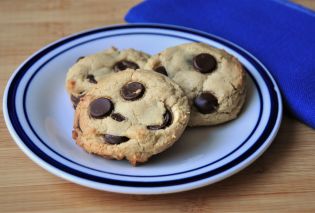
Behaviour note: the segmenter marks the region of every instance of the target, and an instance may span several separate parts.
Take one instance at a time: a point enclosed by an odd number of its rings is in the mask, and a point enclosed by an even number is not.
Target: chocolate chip
[[[81,99],[84,95],[85,94],[78,96],[78,97],[71,95],[71,97],[70,98],[73,104],[73,108],[76,109],[77,106],[80,101],[80,97]]]
[[[129,138],[124,136],[117,136],[108,134],[104,134],[106,135],[103,135],[103,137],[105,141],[106,142],[110,144],[119,144],[125,142],[129,140]]]
[[[91,102],[89,106],[90,112],[90,116],[97,119],[102,118],[107,116],[111,113],[113,109],[113,105],[111,101],[112,100],[110,100],[106,98],[98,98]]]
[[[86,57],[83,56],[80,56],[76,61],[77,62]]]
[[[169,126],[171,125],[172,121],[172,115],[171,113],[167,108],[166,111],[163,116],[163,123],[160,125],[153,125],[147,126],[147,129],[151,130],[155,130],[164,129]]]
[[[208,114],[213,112],[217,110],[218,106],[219,106],[217,98],[211,93],[209,92],[204,92],[195,97],[194,101],[194,105],[198,110],[200,113],[204,114]]]
[[[126,100],[128,100],[133,101],[138,99],[142,97],[145,91],[145,87],[141,83],[137,82],[130,82],[126,84],[121,88],[121,96]]]
[[[139,69],[139,66],[135,63],[130,61],[124,60],[117,62],[113,67],[113,68],[116,72],[121,71],[122,71],[128,68],[133,69]]]
[[[119,113],[112,113],[111,116],[111,118],[119,122],[121,122],[125,120],[125,117]]]
[[[202,53],[194,57],[193,62],[194,67],[202,73],[209,73],[215,70],[217,66],[217,63],[215,58],[211,55],[207,53]]]
[[[96,82],[94,75],[89,74],[89,75],[86,76],[86,77],[90,83],[92,83],[97,84],[97,80]]]
[[[155,68],[154,67],[154,71],[155,71],[161,74],[168,76],[167,72],[164,66],[159,66]]]

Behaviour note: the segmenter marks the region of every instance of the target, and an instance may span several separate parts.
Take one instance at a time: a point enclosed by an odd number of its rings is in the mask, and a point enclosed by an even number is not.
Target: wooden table
[[[221,182],[195,190],[176,194],[148,196],[130,195],[124,195],[93,190],[63,180],[49,173],[38,166],[22,153],[13,141],[6,128],[2,114],[0,120],[0,212],[6,213],[11,212],[156,212],[164,211],[173,212],[229,212],[233,211],[248,212],[261,211],[270,212],[315,212],[315,131],[292,118],[285,116],[279,133],[272,145],[263,156],[247,169]],[[12,0],[0,0],[0,7],[0,81],[1,101],[6,82],[16,67],[31,54],[43,46],[61,37],[86,29],[119,23],[123,23],[123,17],[127,10],[140,1],[114,0],[93,0],[89,1],[61,0],[30,0],[26,1]],[[295,0],[300,3],[315,9],[315,0]]]

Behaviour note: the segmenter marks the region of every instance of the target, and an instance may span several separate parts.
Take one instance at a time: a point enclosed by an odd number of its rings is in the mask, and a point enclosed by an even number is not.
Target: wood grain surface
[[[279,133],[274,142],[264,155],[253,164],[241,172],[221,182],[195,190],[175,194],[147,196],[131,195],[124,195],[99,191],[83,187],[63,180],[49,173],[32,162],[17,146],[13,141],[6,128],[2,113],[0,119],[0,212],[6,213],[11,212],[164,212],[291,212],[315,212],[315,131],[285,114]],[[114,0],[53,0],[49,1],[39,0],[0,0],[0,81],[1,101],[6,82],[16,67],[31,54],[43,46],[61,37],[83,30],[124,22],[123,17],[127,10],[140,1]],[[300,3],[311,8],[315,9],[315,0],[295,0]]]

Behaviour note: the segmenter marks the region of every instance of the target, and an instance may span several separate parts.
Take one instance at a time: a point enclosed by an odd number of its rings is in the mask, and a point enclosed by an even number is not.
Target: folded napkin
[[[235,43],[249,51],[254,55],[268,68],[280,87],[284,100],[285,106],[292,114],[303,122],[314,128],[315,128],[315,12],[307,9],[285,0],[262,0],[258,1],[248,0],[193,0],[149,0],[141,3],[130,10],[125,18],[127,22],[144,22],[174,24],[197,29],[222,37]]]

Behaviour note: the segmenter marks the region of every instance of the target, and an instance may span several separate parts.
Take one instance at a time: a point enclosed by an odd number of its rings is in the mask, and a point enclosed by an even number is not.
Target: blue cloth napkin
[[[217,35],[233,42],[239,45],[247,50],[257,57],[270,71],[276,80],[281,90],[286,108],[296,117],[315,129],[315,12],[312,11],[285,0],[207,0],[149,0],[141,3],[130,10],[125,18],[127,22],[142,22],[161,23],[178,25],[193,28]]]

